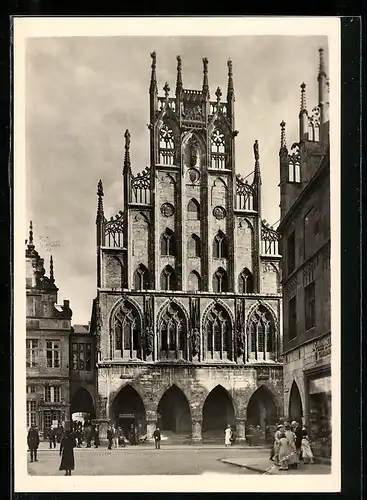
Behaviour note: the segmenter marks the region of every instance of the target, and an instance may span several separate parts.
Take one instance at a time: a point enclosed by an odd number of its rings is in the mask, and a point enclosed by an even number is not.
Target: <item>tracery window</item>
[[[185,315],[179,306],[174,303],[170,303],[161,316],[159,323],[160,343],[161,348],[160,351],[160,357],[163,359],[174,358],[178,359],[182,358],[187,359],[187,345],[186,340],[187,336],[186,321]]]
[[[228,242],[226,237],[222,231],[218,231],[218,232],[214,239],[213,246],[213,257],[223,259],[228,258]]]
[[[245,268],[241,273],[239,277],[239,293],[243,293],[244,294],[253,292],[253,278],[252,274],[249,270],[249,269]]]
[[[166,122],[160,129],[159,138],[159,163],[165,165],[173,165],[174,163],[175,146],[174,143],[174,134],[172,130]]]
[[[177,284],[176,274],[174,270],[171,266],[167,265],[163,270],[161,274],[161,289],[163,290],[172,291],[176,290]]]
[[[196,234],[192,234],[188,241],[188,256],[191,257],[199,257],[200,255],[200,247],[201,247],[200,243],[200,239]]]
[[[211,167],[215,169],[222,169],[226,168],[226,160],[225,141],[225,137],[223,133],[217,128],[215,128],[211,136]]]
[[[213,276],[213,291],[216,293],[228,292],[228,277],[227,273],[224,269],[220,267],[216,271]]]
[[[134,288],[137,290],[145,290],[149,289],[150,283],[149,276],[149,272],[147,268],[142,264],[141,263],[135,271],[134,276]]]
[[[115,313],[113,323],[114,321],[115,342],[114,357],[131,358],[137,357],[136,358],[141,359],[142,355],[141,348],[141,324],[139,315],[134,306],[128,302],[126,300],[119,310]]]
[[[209,359],[231,359],[232,354],[231,353],[231,322],[228,313],[221,305],[217,304],[212,308],[207,317],[205,325],[206,339],[207,351],[205,356]]]
[[[275,359],[276,356],[275,352],[275,323],[269,310],[263,306],[259,306],[252,314],[249,320],[248,329],[248,360],[256,360]]]
[[[161,255],[171,256],[175,256],[176,254],[176,239],[174,234],[173,231],[168,228],[167,228],[163,234],[161,238]]]
[[[191,220],[200,220],[200,205],[198,201],[195,199],[193,198],[189,201],[188,206],[188,219]]]

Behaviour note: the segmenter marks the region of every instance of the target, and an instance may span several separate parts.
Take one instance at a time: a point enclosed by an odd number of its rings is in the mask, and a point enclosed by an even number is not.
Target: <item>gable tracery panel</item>
[[[205,355],[206,359],[232,359],[232,331],[231,320],[226,310],[219,304],[215,304],[208,314],[204,324],[204,328],[206,344],[206,350]]]
[[[254,192],[253,187],[249,185],[247,180],[243,180],[241,176],[237,174],[236,179],[236,205],[237,209],[243,210],[247,210],[252,211],[253,209]]]
[[[140,317],[135,307],[129,302],[125,301],[121,306],[114,314],[112,321],[113,335],[113,339],[114,344],[113,353],[113,358],[136,359],[142,359],[141,324]]]
[[[259,305],[252,313],[249,319],[247,329],[247,361],[255,361],[272,360],[276,359],[276,329],[274,320],[270,311],[264,305]]]
[[[159,320],[158,325],[160,344],[160,359],[188,359],[187,333],[187,324],[185,315],[178,304],[172,302],[166,307]]]
[[[175,161],[175,139],[174,132],[172,128],[166,121],[162,126],[159,132],[159,164],[166,165],[174,165]]]

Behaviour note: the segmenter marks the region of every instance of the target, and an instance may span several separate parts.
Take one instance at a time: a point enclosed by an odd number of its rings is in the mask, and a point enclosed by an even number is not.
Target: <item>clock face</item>
[[[172,204],[168,203],[164,203],[161,207],[161,212],[164,217],[171,217],[174,213],[174,208]]]
[[[226,215],[226,211],[224,207],[218,206],[214,208],[213,213],[214,217],[219,220],[224,219]]]

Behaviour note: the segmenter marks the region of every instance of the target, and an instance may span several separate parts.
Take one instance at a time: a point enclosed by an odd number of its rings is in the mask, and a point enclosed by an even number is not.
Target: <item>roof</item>
[[[87,325],[73,325],[74,333],[79,334],[89,334],[89,326]]]

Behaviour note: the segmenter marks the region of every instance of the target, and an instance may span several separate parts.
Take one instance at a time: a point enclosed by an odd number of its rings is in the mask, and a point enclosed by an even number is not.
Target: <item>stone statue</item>
[[[244,340],[243,333],[240,329],[237,334],[237,348],[238,354],[239,356],[243,355],[244,351]]]
[[[147,327],[146,330],[145,341],[146,339],[146,354],[149,355],[153,352],[153,347],[154,335],[153,328],[151,327]]]
[[[192,352],[194,356],[200,353],[200,333],[198,329],[199,328],[194,328],[192,332],[191,338],[192,342]]]

